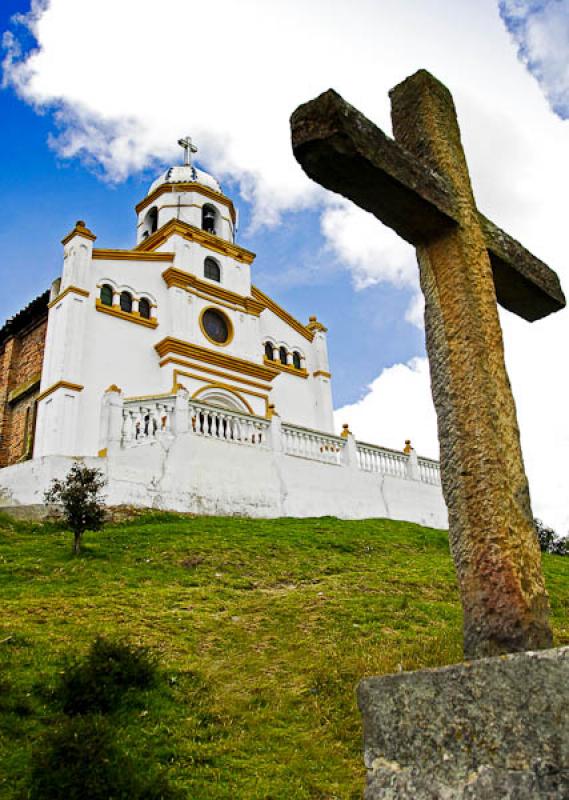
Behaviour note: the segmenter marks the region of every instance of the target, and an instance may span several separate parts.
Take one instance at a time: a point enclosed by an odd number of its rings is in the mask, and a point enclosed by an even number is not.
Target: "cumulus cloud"
[[[426,358],[414,358],[405,364],[398,364],[386,369],[370,384],[361,400],[338,409],[335,413],[336,426],[339,430],[346,421],[357,439],[372,442],[380,442],[385,446],[402,450],[406,439],[411,439],[413,446],[422,455],[438,459],[438,447],[436,417],[430,393],[430,382],[428,362]]]
[[[519,57],[538,81],[554,111],[563,119],[569,118],[569,65],[567,57],[569,50],[569,2],[565,0],[500,0],[500,13],[507,27],[517,44]]]
[[[539,86],[517,57],[509,35],[516,37],[522,59],[532,69],[560,116],[565,116],[567,81],[566,62],[567,0],[503,0],[500,15],[497,0],[427,0],[409,2],[366,0],[272,0],[217,0],[216,4],[177,0],[34,0],[30,16],[16,20],[4,37],[3,81],[34,107],[54,113],[53,146],[62,157],[80,158],[115,182],[158,161],[179,161],[176,138],[189,132],[198,143],[200,164],[226,182],[231,179],[254,210],[254,225],[276,226],[287,210],[320,209],[323,243],[350,272],[357,290],[385,280],[409,295],[406,320],[420,326],[422,313],[412,250],[365,213],[309,182],[296,163],[290,149],[288,118],[295,106],[332,86],[389,133],[389,88],[422,66],[447,83],[456,101],[475,191],[482,210],[567,278],[566,251],[567,124],[548,109]],[[569,459],[566,418],[568,314],[532,326],[504,315],[504,334],[511,378],[520,413],[524,449],[536,505],[545,520],[568,529],[566,464]],[[360,403],[361,437],[400,446],[402,438],[414,438],[420,451],[432,452],[434,422],[426,410],[430,402],[423,366],[416,360],[381,373]],[[403,406],[410,395],[416,406]]]

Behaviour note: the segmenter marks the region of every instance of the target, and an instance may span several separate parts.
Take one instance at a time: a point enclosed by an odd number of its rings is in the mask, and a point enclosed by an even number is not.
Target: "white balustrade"
[[[326,463],[340,465],[342,451],[346,441],[340,437],[286,423],[282,425],[283,449],[285,454],[301,457]]]
[[[279,453],[282,440],[282,452],[286,455],[346,467],[350,464],[344,457],[347,439],[323,432],[286,423],[279,423],[279,428],[274,430],[272,434],[278,433],[278,447],[270,441],[271,420],[223,408],[189,399],[187,407],[187,434],[225,441],[229,443],[267,448],[274,447]],[[180,428],[180,405],[180,395],[176,406],[176,395],[125,399],[123,406],[122,447],[131,447],[158,440],[164,437],[173,437],[186,429],[186,422]],[[358,468],[363,471],[390,475],[403,479],[413,478],[409,473],[409,457],[401,452],[361,442],[355,442]],[[440,467],[438,462],[427,458],[418,458],[418,475],[421,482],[440,486]],[[181,409],[185,419],[185,405]]]
[[[359,468],[364,471],[381,473],[403,478],[407,478],[407,468],[408,458],[404,453],[377,446],[357,442],[358,464]]]
[[[439,462],[430,459],[419,457],[418,460],[420,478],[422,482],[437,485],[441,485],[440,466]]]
[[[175,404],[175,396],[170,397],[126,400],[123,407],[122,441],[124,446],[128,447],[156,440],[162,437],[173,435],[172,426]]]
[[[237,444],[268,447],[268,436],[269,420],[244,413],[228,410],[208,404],[190,401],[189,405],[190,433],[201,436],[218,439]]]

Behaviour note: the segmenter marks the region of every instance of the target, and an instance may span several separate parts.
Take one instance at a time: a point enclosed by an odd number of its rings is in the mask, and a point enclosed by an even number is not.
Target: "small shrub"
[[[542,552],[558,555],[569,555],[569,548],[567,539],[559,536],[552,528],[548,527],[539,519],[534,519],[534,523],[540,546]]]
[[[102,492],[105,482],[103,474],[100,469],[90,468],[77,462],[72,465],[66,477],[62,480],[54,479],[49,490],[44,493],[45,502],[61,504],[66,522],[74,535],[73,554],[79,554],[81,538],[86,530],[97,531],[103,527],[105,515],[105,509]]]
[[[118,746],[114,732],[106,719],[96,715],[66,719],[43,737],[32,753],[32,774],[28,797],[32,800],[127,800],[175,800],[180,796],[168,783],[163,773],[148,774],[147,765],[142,769],[137,769],[135,763]]]
[[[146,689],[155,685],[157,678],[157,666],[156,661],[146,648],[131,645],[125,642],[112,641],[97,636],[85,658],[68,661],[55,694],[60,699],[65,713],[70,715],[83,714],[94,712],[106,713],[117,708],[128,691],[132,689]]]

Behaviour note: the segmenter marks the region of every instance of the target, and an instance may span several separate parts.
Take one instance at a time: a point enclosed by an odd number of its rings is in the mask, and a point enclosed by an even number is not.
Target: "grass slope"
[[[84,555],[71,557],[71,536],[55,524],[16,523],[0,516],[0,591],[2,606],[0,625],[0,798],[25,798],[34,741],[59,718],[47,688],[54,685],[67,653],[84,653],[97,634],[124,637],[157,650],[165,673],[163,689],[144,698],[141,705],[115,713],[121,743],[142,770],[149,764],[165,767],[172,782],[191,799],[301,800],[361,798],[364,775],[361,753],[361,727],[353,690],[362,676],[452,663],[461,660],[461,614],[446,533],[411,524],[379,520],[347,522],[329,518],[306,520],[252,520],[232,518],[194,518],[151,514],[86,537]],[[556,644],[569,643],[569,558],[544,556],[544,567],[552,604]]]

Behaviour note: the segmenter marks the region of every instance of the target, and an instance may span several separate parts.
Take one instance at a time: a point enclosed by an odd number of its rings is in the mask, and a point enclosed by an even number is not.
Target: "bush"
[[[71,715],[84,714],[94,712],[106,713],[117,708],[129,690],[150,688],[156,684],[158,671],[156,661],[146,648],[131,645],[125,642],[112,641],[97,636],[85,658],[68,661],[64,670],[56,695],[61,702],[65,713]]]
[[[105,509],[102,492],[105,483],[103,474],[99,469],[91,468],[76,462],[72,466],[66,477],[62,480],[54,479],[49,490],[44,493],[45,502],[61,504],[66,522],[74,535],[73,553],[77,555],[80,550],[80,540],[86,530],[97,531],[103,527],[105,514]]]
[[[534,523],[540,546],[542,552],[558,555],[569,555],[569,547],[566,538],[559,537],[554,530],[548,527],[539,519],[535,519]]]
[[[164,775],[160,773],[148,776],[146,767],[142,770],[137,770],[135,764],[117,745],[115,735],[108,722],[102,716],[87,716],[67,719],[44,736],[32,754],[32,773],[29,795],[30,800],[120,800],[175,800],[180,795],[169,786]]]

